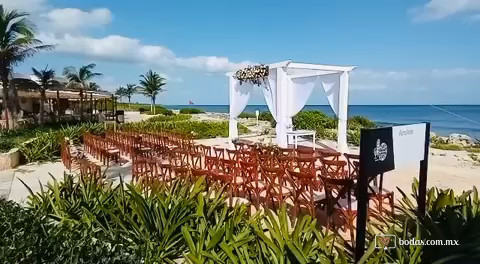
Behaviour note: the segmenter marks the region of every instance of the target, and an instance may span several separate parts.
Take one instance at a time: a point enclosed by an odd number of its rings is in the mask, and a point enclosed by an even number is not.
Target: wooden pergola
[[[89,119],[94,121],[94,115],[100,111],[104,112],[107,119],[112,116],[113,118],[117,108],[117,99],[112,93],[105,91],[97,91],[74,89],[67,89],[64,84],[57,82],[51,88],[46,90],[45,95],[45,102],[49,104],[51,110],[55,102],[56,106],[55,112],[56,116],[61,116],[61,104],[65,105],[69,107],[71,103],[80,103],[80,120],[83,120],[84,108],[85,104],[89,105]],[[41,94],[37,83],[29,79],[18,78],[10,80],[10,84],[17,88],[18,97],[22,100],[22,98],[26,98],[40,100]],[[0,98],[2,98],[2,94],[0,92]],[[109,105],[108,101],[112,101]]]

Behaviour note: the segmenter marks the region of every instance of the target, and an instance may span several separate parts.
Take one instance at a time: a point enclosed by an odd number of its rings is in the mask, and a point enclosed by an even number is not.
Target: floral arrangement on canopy
[[[249,82],[255,85],[260,86],[265,83],[267,83],[267,79],[269,74],[269,66],[268,66],[262,64],[254,66],[249,66],[243,69],[237,70],[234,76],[237,80],[239,80],[241,85],[244,82]]]

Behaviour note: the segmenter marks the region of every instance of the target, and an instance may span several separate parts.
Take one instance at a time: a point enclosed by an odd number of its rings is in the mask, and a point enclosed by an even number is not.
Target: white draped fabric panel
[[[323,87],[326,96],[332,109],[336,116],[340,115],[339,114],[339,99],[340,83],[340,79],[341,73],[337,73],[339,74],[331,74],[320,76],[319,77],[321,84]]]
[[[276,107],[277,101],[277,69],[273,69],[269,71],[268,82],[262,89],[264,96],[266,102],[270,112],[275,120],[277,120],[277,105]]]
[[[240,82],[234,78],[230,76],[230,108],[229,137],[233,139],[238,137],[238,133],[237,122],[236,118],[241,114],[247,105],[253,89],[253,85],[250,83],[245,83],[240,84]]]
[[[319,86],[319,81],[318,83],[319,76],[312,76],[314,77],[309,77],[293,78],[288,80],[287,99],[288,97],[287,116],[289,119],[296,115],[299,111],[303,109],[314,88]]]

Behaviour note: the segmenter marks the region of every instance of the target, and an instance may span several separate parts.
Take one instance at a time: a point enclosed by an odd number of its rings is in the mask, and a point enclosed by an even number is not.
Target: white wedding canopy
[[[287,147],[287,131],[292,131],[292,117],[296,115],[305,105],[312,92],[315,87],[323,88],[329,103],[333,111],[338,118],[338,136],[337,140],[339,152],[345,152],[348,150],[347,143],[347,123],[349,80],[349,72],[356,68],[353,66],[336,66],[305,63],[300,63],[289,61],[285,61],[269,65],[269,73],[268,80],[262,89],[269,109],[276,121],[277,144],[282,147]],[[248,101],[253,90],[253,85],[245,82],[241,84],[238,80],[233,77],[235,73],[231,72],[226,75],[229,76],[230,102],[229,138],[232,140],[238,138],[237,118],[247,105]]]

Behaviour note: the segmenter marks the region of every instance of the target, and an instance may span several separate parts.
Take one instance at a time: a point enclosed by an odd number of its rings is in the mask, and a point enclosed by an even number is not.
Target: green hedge
[[[150,122],[158,122],[177,121],[184,121],[189,120],[193,117],[191,115],[183,114],[177,114],[179,115],[168,116],[164,116],[160,115],[149,118],[145,121]]]
[[[300,111],[297,115],[293,117],[293,124],[296,129],[300,129],[315,130],[319,138],[333,140],[337,140],[337,133],[338,119],[331,117],[320,111],[316,110],[310,111]],[[373,128],[377,125],[372,121],[364,117],[358,116],[352,116],[348,121],[347,141],[351,144],[359,146],[360,142],[360,130],[363,128]]]
[[[201,109],[195,108],[184,108],[179,111],[181,115],[182,114],[201,114],[206,112]]]
[[[151,115],[154,113],[150,111],[152,105],[148,104],[132,103],[131,104],[125,103],[117,103],[117,109],[119,110],[132,111],[138,111]],[[161,105],[156,105],[155,108],[155,114],[172,115],[174,115],[173,111],[170,110]],[[112,101],[108,101],[107,104],[108,109],[112,109],[111,102]]]
[[[157,122],[152,122],[144,121],[142,122],[132,123],[128,123],[120,125],[119,128],[123,130],[135,131],[139,131],[154,132],[162,130],[169,130],[191,135],[195,138],[199,139],[221,137],[228,137],[229,127],[228,121],[179,121]],[[238,128],[240,134],[248,133],[248,128],[240,124],[239,123]]]

